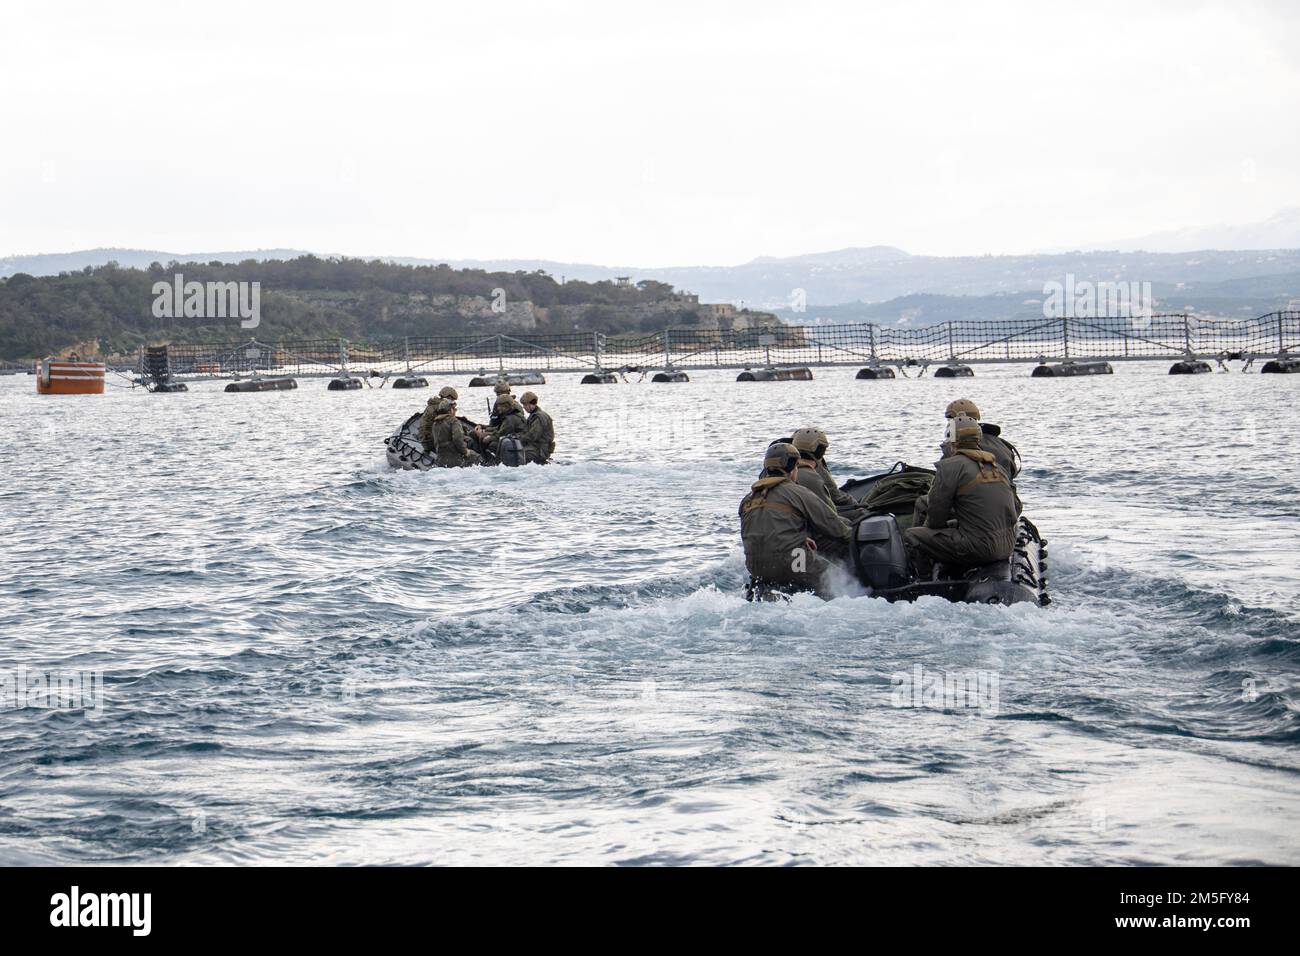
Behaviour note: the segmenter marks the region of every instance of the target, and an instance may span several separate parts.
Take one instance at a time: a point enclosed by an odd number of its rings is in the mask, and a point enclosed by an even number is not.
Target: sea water
[[[303,379],[297,392],[225,395],[216,381],[170,396],[117,387],[100,396],[38,397],[28,375],[0,379],[0,529],[0,863],[140,862],[499,863],[1300,863],[1300,415],[1300,377],[1232,373],[1169,378],[1166,363],[1131,363],[1102,378],[1029,379],[1029,366],[979,367],[974,380],[855,381],[852,368],[817,369],[815,382],[735,383],[734,372],[695,372],[689,384],[584,385],[560,373],[535,390],[556,423],[556,462],[540,467],[399,472],[386,465],[382,440],[433,391],[325,391],[325,379]],[[837,599],[746,604],[736,511],[769,441],[811,424],[831,434],[830,464],[839,480],[935,459],[947,402],[971,397],[1022,451],[1024,507],[1050,543],[1050,608],[884,603],[848,583]],[[460,376],[432,379],[461,389],[461,414],[485,420],[487,395]]]

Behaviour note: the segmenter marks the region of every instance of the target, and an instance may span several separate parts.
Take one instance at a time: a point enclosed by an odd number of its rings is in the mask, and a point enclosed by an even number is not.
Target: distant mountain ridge
[[[1094,282],[1150,282],[1174,286],[1256,279],[1300,272],[1300,207],[1285,209],[1263,224],[1163,233],[1165,243],[1191,242],[1194,236],[1243,242],[1275,238],[1277,245],[1264,249],[1205,249],[1189,252],[1122,249],[1025,254],[944,257],[912,254],[892,246],[857,247],[785,257],[762,256],[738,265],[644,268],[534,259],[471,260],[369,255],[365,260],[417,266],[445,263],[454,268],[513,273],[544,271],[557,279],[596,282],[628,275],[633,281],[654,280],[698,294],[703,302],[727,302],[762,309],[790,308],[801,300],[812,306],[877,303],[913,295],[978,296],[1040,292],[1047,281],[1063,282],[1068,275]],[[246,260],[289,260],[308,253],[294,248],[181,254],[150,250],[94,249],[59,254],[16,256],[0,259],[0,278],[20,273],[41,276],[99,266],[114,260],[124,267],[147,268],[151,262],[237,263]]]
[[[173,253],[165,251],[104,247],[63,253],[20,255],[0,258],[0,279],[20,273],[36,276],[56,275],[62,272],[79,271],[87,267],[99,267],[113,260],[125,268],[145,269],[153,262],[215,262],[233,263],[252,259],[260,261],[293,259],[308,253],[300,250],[278,249],[200,253]]]
[[[968,296],[916,293],[877,303],[864,302],[812,307],[801,313],[788,308],[775,310],[782,321],[793,324],[835,324],[851,322],[869,322],[882,325],[917,328],[949,321],[1040,320],[1044,317],[1044,295],[1037,291]],[[1185,312],[1207,319],[1249,319],[1275,311],[1300,309],[1300,271],[1274,275],[1221,281],[1169,284],[1152,282],[1152,308],[1158,312]]]
[[[1207,227],[1193,227],[1162,231],[1134,239],[1108,242],[1097,246],[1118,251],[1187,252],[1206,250],[1251,250],[1300,248],[1300,206],[1292,206],[1283,209],[1263,222],[1241,225],[1218,225]]]

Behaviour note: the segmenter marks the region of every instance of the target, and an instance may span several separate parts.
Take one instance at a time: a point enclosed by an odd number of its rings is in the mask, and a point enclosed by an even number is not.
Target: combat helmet
[[[522,404],[537,403],[538,399],[537,395],[531,391],[526,391],[520,398],[520,403]]]
[[[819,457],[829,447],[829,439],[824,430],[814,427],[805,427],[795,431],[790,442],[798,449],[811,457]]]
[[[952,419],[963,414],[977,421],[980,421],[980,412],[976,404],[971,399],[961,398],[949,403],[945,411],[945,418]]]
[[[979,422],[975,419],[965,414],[959,414],[949,420],[947,431],[947,442],[956,447],[978,448],[982,432]]]
[[[792,444],[779,442],[773,444],[766,449],[763,465],[765,472],[789,475],[798,464],[800,457],[800,451]]]
[[[498,412],[507,413],[513,411],[515,406],[515,402],[509,394],[502,393],[498,395],[494,404],[494,410]]]
[[[510,394],[512,389],[511,385],[508,382],[500,381],[494,385],[494,392],[498,395]]]
[[[454,387],[448,386],[444,386],[439,392],[439,397],[443,399],[454,401],[458,401],[458,392]]]

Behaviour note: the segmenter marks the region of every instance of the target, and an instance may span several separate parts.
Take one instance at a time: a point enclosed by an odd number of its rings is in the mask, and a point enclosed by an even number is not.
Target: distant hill
[[[634,281],[651,280],[698,294],[703,301],[734,303],[760,309],[790,308],[801,290],[809,307],[887,301],[911,295],[980,296],[1041,292],[1045,281],[1063,282],[1071,273],[1079,281],[1144,281],[1167,285],[1212,283],[1300,273],[1300,235],[1291,236],[1284,216],[1273,236],[1292,239],[1285,247],[1243,251],[1215,249],[1195,252],[1079,251],[1019,255],[946,257],[914,255],[890,246],[873,246],[787,257],[761,257],[740,265],[643,268],[532,260],[440,260],[409,257],[380,257],[364,260],[415,266],[448,265],[453,268],[514,274],[543,271],[561,281],[601,282],[628,275]],[[81,252],[0,259],[0,277],[21,272],[34,276],[51,275],[115,261],[123,267],[147,268],[151,262],[238,262],[296,258],[302,253],[292,250],[181,254],[143,250],[100,249]]]
[[[0,360],[19,361],[72,350],[109,356],[132,356],[141,345],[174,342],[226,342],[234,340],[337,339],[371,342],[437,335],[602,332],[609,334],[656,332],[668,326],[742,330],[779,323],[773,314],[714,309],[651,279],[635,284],[570,281],[563,284],[541,272],[495,272],[453,269],[447,266],[405,266],[388,262],[303,256],[285,261],[185,264],[174,272],[156,263],[143,270],[109,264],[43,277],[18,272],[0,282]],[[176,271],[189,283],[260,282],[260,322],[254,330],[242,327],[239,320],[155,316],[153,284],[173,282]]]

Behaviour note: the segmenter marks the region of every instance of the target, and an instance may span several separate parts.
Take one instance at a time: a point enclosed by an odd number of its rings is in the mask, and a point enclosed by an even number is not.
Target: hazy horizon
[[[540,260],[647,268],[740,264],[756,259],[889,244],[917,255],[1032,254],[1164,232],[1263,221],[1300,200],[1300,170],[1289,158],[1300,144],[1300,129],[1282,119],[1300,111],[1300,68],[1286,52],[1300,37],[1300,11],[1281,4],[1102,3],[1085,9],[1015,2],[984,9],[891,3],[869,10],[839,3],[795,10],[776,5],[666,4],[651,11],[579,3],[544,9],[510,2],[437,10],[382,3],[288,9],[238,2],[224,5],[220,23],[204,12],[151,3],[121,10],[80,3],[19,3],[8,19],[15,41],[0,69],[11,134],[0,160],[0,256],[37,255],[103,247],[192,251],[296,248],[352,256],[476,260]]]

